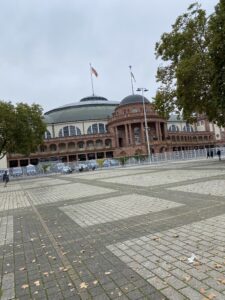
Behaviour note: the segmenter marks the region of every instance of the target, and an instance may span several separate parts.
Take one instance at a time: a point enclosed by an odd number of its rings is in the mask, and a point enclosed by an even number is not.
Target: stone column
[[[157,122],[155,123],[156,129],[156,136],[159,141],[160,139],[159,126],[159,122]]]
[[[158,123],[159,133],[159,140],[162,141],[162,137],[161,126],[160,122]]]
[[[164,123],[164,134],[165,140],[167,138],[168,134],[167,127],[167,123]]]
[[[133,145],[133,136],[132,131],[131,124],[128,125],[129,127],[130,140],[130,144]]]
[[[114,127],[115,135],[115,147],[118,148],[118,134],[117,127]]]
[[[124,124],[125,128],[125,146],[128,146],[129,145],[128,132],[127,124]]]
[[[142,121],[141,124],[141,140],[142,144],[145,144],[145,131],[144,126]]]
[[[205,124],[205,129],[206,131],[210,131],[210,127],[209,122],[208,120],[204,120]]]
[[[55,138],[55,131],[54,124],[52,124],[52,138]]]

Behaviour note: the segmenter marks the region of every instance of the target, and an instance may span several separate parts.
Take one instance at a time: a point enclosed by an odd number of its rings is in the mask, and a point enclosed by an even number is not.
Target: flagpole
[[[92,93],[93,97],[94,95],[94,91],[93,80],[92,67],[90,62],[90,73],[91,79]]]
[[[130,74],[131,82],[132,93],[134,96],[134,89],[133,84],[132,71],[131,70],[132,66],[131,65],[129,66],[130,70]]]

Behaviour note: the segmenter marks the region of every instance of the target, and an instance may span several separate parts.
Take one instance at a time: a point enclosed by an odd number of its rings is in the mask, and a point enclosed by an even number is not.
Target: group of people
[[[213,150],[209,151],[208,149],[207,154],[207,158],[211,158],[209,157],[213,158],[214,157],[214,153]],[[221,159],[221,151],[219,148],[216,153],[219,159],[220,161]]]

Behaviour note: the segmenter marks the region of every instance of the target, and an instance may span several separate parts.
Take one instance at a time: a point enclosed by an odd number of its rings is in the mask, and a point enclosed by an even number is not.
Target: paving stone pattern
[[[0,183],[0,300],[23,300],[38,299],[57,300],[61,299],[100,300],[108,299],[129,300],[141,299],[158,300],[190,299],[194,300],[225,299],[225,163],[217,159],[143,166],[93,171],[80,173],[11,180],[6,188]]]
[[[127,195],[109,198],[105,200],[100,200],[87,203],[66,206],[59,208],[64,212],[73,220],[82,227],[92,226],[92,225],[104,223],[146,214],[151,212],[155,212],[176,207],[182,205],[180,204],[158,198],[154,198],[142,195],[134,194],[130,194],[132,195]]]
[[[30,206],[30,204],[25,196],[23,191],[14,191],[10,192],[5,192],[0,194],[0,211],[5,211],[12,210],[20,208],[22,208]]]
[[[0,246],[14,242],[13,241],[13,217],[11,216],[0,217]]]
[[[162,184],[176,183],[178,182],[195,179],[204,178],[220,175],[225,175],[225,170],[206,170],[202,171],[198,170],[199,171],[185,170],[165,170],[167,171],[160,172],[160,174],[156,172],[156,173],[145,174],[129,176],[120,178],[121,177],[117,177],[109,179],[104,179],[105,182],[118,183],[132,185],[142,186],[145,187],[158,185],[160,184],[159,180],[159,176]]]
[[[189,294],[190,299],[201,299],[211,295],[211,289],[215,290],[215,295],[220,294],[220,297],[225,298],[225,214],[221,216],[212,218],[199,222],[150,235],[140,237],[140,238],[125,241],[106,247],[111,251],[130,267],[172,300],[176,297],[178,299],[182,299]],[[193,263],[187,260],[193,256],[194,258]]]
[[[78,199],[86,197],[89,197],[102,194],[105,194],[113,192],[113,190],[99,187],[91,186],[85,184],[79,183],[74,183],[73,185],[65,183],[64,181],[64,185],[56,186],[54,188],[44,189],[39,189],[38,192],[34,190],[29,191],[30,196],[32,197],[34,204],[42,204],[61,201],[65,200],[74,199]]]
[[[19,184],[18,184],[14,181],[12,185],[10,181],[10,183],[8,183],[7,188],[3,186],[5,185],[1,184],[0,185],[0,195],[1,197],[2,193],[6,192],[8,193],[10,191],[14,191],[21,190],[21,188]]]
[[[85,177],[85,179],[93,180],[100,179],[104,178],[103,179],[112,177],[125,176],[134,174],[143,173],[145,169],[139,170],[138,169],[133,167],[134,168],[124,169],[116,169],[116,168],[112,170],[98,170],[93,172],[89,172],[87,175],[84,171],[84,173],[70,175],[73,177]],[[146,172],[150,172],[150,170],[145,170]]]
[[[224,180],[210,180],[212,181],[208,181],[181,186],[170,188],[170,190],[187,192],[203,194],[207,195],[211,195],[225,197]]]
[[[46,187],[54,186],[62,184],[65,184],[65,181],[63,180],[52,178],[37,178],[36,181],[30,180],[24,180],[22,184],[25,189],[33,188],[37,188]]]

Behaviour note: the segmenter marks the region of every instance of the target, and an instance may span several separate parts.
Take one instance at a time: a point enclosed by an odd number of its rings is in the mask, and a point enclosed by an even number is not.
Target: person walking
[[[218,149],[217,154],[220,161],[221,159],[221,151],[222,150]]]
[[[9,176],[6,170],[3,175],[4,188],[5,186],[6,188],[9,181]]]
[[[213,158],[214,154],[213,155],[213,150],[211,150],[210,153],[211,158]]]

